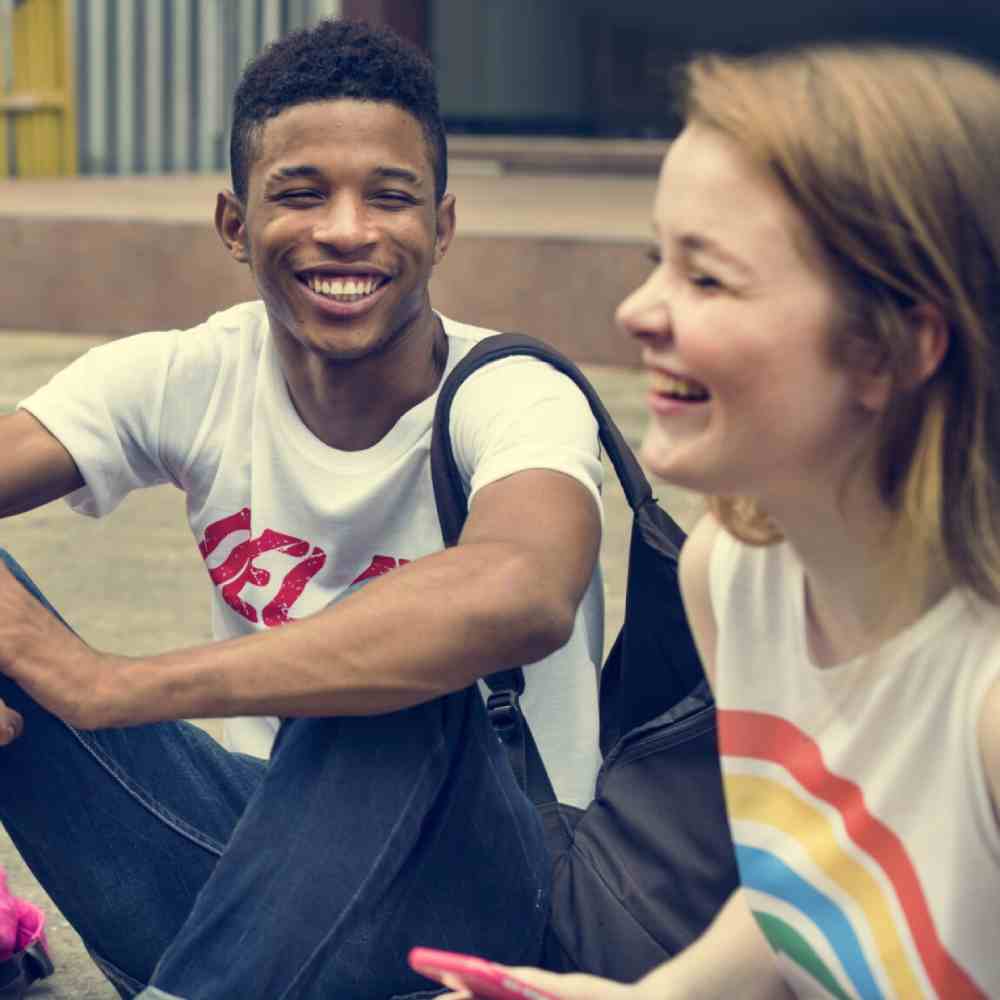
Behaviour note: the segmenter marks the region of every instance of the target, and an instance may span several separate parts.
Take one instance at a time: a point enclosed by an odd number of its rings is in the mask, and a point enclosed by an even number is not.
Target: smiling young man
[[[200,999],[418,996],[427,983],[406,969],[405,952],[416,942],[537,962],[547,913],[548,865],[538,817],[518,789],[487,719],[476,679],[498,669],[532,662],[524,706],[562,800],[583,804],[591,797],[597,762],[595,665],[601,652],[599,457],[596,428],[585,400],[563,376],[531,359],[511,359],[477,373],[455,397],[450,431],[470,495],[470,515],[459,545],[444,551],[430,484],[428,452],[435,393],[441,378],[487,331],[443,318],[431,309],[427,282],[455,232],[455,199],[446,192],[446,151],[431,68],[424,58],[389,33],[346,22],[329,22],[279,41],[248,67],[235,96],[231,154],[234,191],[219,195],[215,224],[231,256],[250,267],[262,299],[221,312],[193,330],[142,334],[91,351],[0,420],[0,513],[11,515],[64,495],[83,514],[108,514],[131,489],[171,482],[186,492],[189,521],[213,587],[213,644],[133,659],[92,650],[44,609],[40,593],[8,556],[0,577],[0,815],[17,847],[123,996]],[[226,717],[226,749],[180,719]]]

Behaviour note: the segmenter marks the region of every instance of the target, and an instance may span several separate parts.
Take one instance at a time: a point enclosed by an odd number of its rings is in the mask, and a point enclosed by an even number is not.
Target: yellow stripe
[[[774,780],[730,773],[724,780],[730,819],[747,821],[778,829],[782,834],[800,845],[816,867],[853,900],[863,913],[874,938],[880,961],[893,986],[893,994],[906,997],[923,995],[923,991],[912,970],[907,948],[897,932],[894,918],[882,887],[866,868],[840,846],[835,829],[822,811],[808,804]]]

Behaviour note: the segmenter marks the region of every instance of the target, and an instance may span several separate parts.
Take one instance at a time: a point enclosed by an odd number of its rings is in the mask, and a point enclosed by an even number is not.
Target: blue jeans
[[[436,995],[431,983],[408,970],[405,954],[415,944],[482,953],[510,963],[537,963],[548,910],[549,862],[537,813],[520,791],[474,687],[408,710],[382,716],[285,720],[269,762],[226,751],[200,729],[183,721],[92,732],[75,731],[38,705],[10,680],[0,676],[0,698],[24,715],[24,734],[0,753],[0,819],[23,857],[122,997],[230,1000],[375,1000]],[[21,569],[0,549],[0,556],[33,594],[50,606]]]

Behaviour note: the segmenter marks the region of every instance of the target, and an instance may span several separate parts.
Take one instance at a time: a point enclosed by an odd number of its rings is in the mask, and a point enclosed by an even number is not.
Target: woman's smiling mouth
[[[649,369],[649,386],[652,394],[674,400],[694,403],[707,401],[711,396],[706,388],[696,381],[666,371]]]

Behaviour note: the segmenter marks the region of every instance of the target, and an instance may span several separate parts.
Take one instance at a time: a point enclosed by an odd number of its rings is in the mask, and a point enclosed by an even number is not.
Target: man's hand
[[[111,667],[110,661],[90,648],[43,606],[15,579],[4,563],[0,562],[0,672],[13,680],[38,703],[64,721],[78,728],[99,728],[99,712],[102,702],[100,691],[111,686],[106,683]],[[19,714],[0,702],[0,746],[19,736],[24,722]]]
[[[0,747],[9,744],[19,736],[23,729],[23,719],[19,713],[7,706],[0,699]]]

